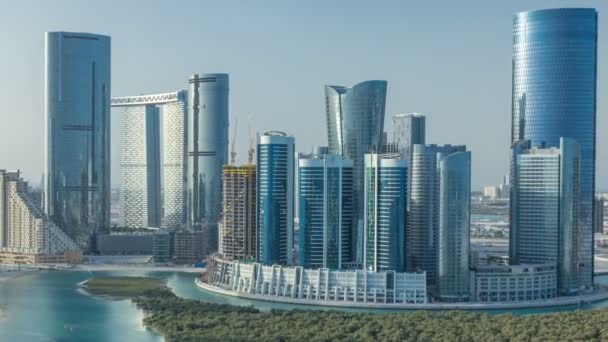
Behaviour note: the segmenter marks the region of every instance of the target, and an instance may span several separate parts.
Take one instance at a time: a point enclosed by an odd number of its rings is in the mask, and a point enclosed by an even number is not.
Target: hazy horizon
[[[106,34],[112,37],[112,97],[167,92],[187,88],[188,77],[192,74],[222,72],[230,74],[230,122],[238,118],[237,161],[244,162],[247,157],[247,114],[253,115],[253,131],[282,130],[295,136],[297,151],[308,151],[314,146],[327,144],[323,87],[327,84],[350,86],[366,80],[381,79],[388,81],[385,127],[389,132],[392,115],[419,111],[427,116],[427,144],[465,144],[472,153],[474,190],[499,182],[508,170],[511,120],[512,15],[519,11],[555,7],[595,7],[599,13],[596,166],[597,191],[608,188],[608,180],[601,177],[608,169],[608,137],[604,135],[606,102],[603,96],[607,80],[603,64],[608,34],[604,17],[608,4],[600,1],[528,1],[490,2],[481,0],[408,2],[396,1],[369,2],[363,1],[290,3],[282,1],[249,2],[243,1],[184,1],[177,3],[162,1],[103,2],[87,3],[73,0],[49,2],[41,0],[25,3],[11,0],[4,3],[5,20],[0,23],[0,36],[4,44],[0,99],[4,107],[0,114],[0,169],[20,169],[30,182],[39,183],[43,170],[44,146],[44,31],[73,31]],[[112,110],[112,169],[113,187],[118,187],[118,140],[120,136],[120,110]]]

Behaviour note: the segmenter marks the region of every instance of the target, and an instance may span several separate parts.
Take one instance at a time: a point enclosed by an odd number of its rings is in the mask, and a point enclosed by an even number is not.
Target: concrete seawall
[[[246,293],[223,289],[219,287],[207,284],[196,278],[195,281],[197,287],[201,290],[216,294],[252,300],[256,300],[280,303],[330,307],[368,309],[384,309],[407,310],[493,310],[537,308],[571,306],[576,306],[582,303],[593,303],[608,300],[608,288],[602,288],[597,290],[592,293],[573,297],[560,297],[548,300],[523,302],[497,303],[438,303],[416,304],[390,304],[358,302],[333,301],[300,299],[288,297],[274,296]]]

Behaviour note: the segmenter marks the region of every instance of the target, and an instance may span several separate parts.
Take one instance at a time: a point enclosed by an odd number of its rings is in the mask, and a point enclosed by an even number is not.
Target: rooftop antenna
[[[248,160],[248,164],[253,164],[254,150],[254,144],[252,130],[251,123],[252,119],[252,115],[248,113]]]
[[[235,148],[235,144],[237,132],[238,122],[238,118],[235,118],[234,128],[233,133],[232,139],[230,145],[230,164],[233,165],[235,164],[236,155]]]

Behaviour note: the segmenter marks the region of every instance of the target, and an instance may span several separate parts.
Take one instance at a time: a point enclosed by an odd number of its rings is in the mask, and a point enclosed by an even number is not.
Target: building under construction
[[[219,229],[219,252],[225,259],[232,260],[243,260],[252,259],[256,256],[254,254],[256,211],[256,166],[250,163],[241,166],[227,165],[223,166],[222,181],[223,179],[223,208],[222,217]]]

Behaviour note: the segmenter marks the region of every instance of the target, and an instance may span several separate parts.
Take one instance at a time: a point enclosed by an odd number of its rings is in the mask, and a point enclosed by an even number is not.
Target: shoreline
[[[608,288],[604,287],[589,294],[572,297],[559,297],[548,300],[539,301],[499,303],[438,303],[416,304],[393,304],[371,303],[351,302],[299,299],[288,297],[280,297],[269,295],[252,294],[223,289],[203,282],[196,278],[195,283],[196,287],[203,291],[234,298],[286,304],[292,304],[341,309],[386,309],[398,311],[401,310],[430,310],[434,311],[449,310],[462,310],[466,311],[487,310],[535,309],[540,309],[544,308],[577,306],[581,303],[589,304],[608,300]]]

